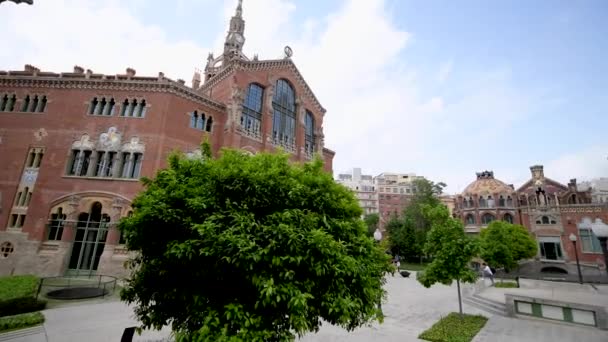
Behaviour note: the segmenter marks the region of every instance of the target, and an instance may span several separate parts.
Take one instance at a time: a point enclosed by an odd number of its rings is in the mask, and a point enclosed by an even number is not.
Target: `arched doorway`
[[[76,232],[69,264],[68,271],[68,275],[89,275],[94,274],[98,267],[100,258],[103,252],[108,232],[108,224],[111,218],[106,214],[102,214],[102,204],[94,201],[89,212],[79,214],[76,226]]]

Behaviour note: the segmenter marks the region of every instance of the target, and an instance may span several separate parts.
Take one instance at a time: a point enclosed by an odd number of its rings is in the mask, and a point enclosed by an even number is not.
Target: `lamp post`
[[[382,233],[377,227],[373,235],[373,236],[376,242],[377,243],[379,244],[382,238]],[[382,299],[380,299],[380,301],[378,304],[378,309],[382,314],[382,308],[381,303]]]
[[[577,237],[575,234],[571,233],[569,236],[570,241],[572,242],[575,253],[577,268],[579,280],[580,285],[581,284],[583,284],[583,280],[581,271],[580,266],[577,248],[576,242],[577,244]]]
[[[602,220],[598,218],[591,224],[591,228],[594,234],[600,242],[601,247],[604,255],[606,271],[608,272],[608,250],[607,246],[608,234],[608,225],[602,222]]]

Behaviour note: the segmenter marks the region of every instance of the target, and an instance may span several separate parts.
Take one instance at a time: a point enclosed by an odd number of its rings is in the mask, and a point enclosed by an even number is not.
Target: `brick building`
[[[248,153],[281,149],[291,153],[293,162],[308,162],[316,152],[324,158],[326,171],[331,172],[334,152],[324,147],[323,122],[325,111],[291,59],[291,49],[285,48],[286,58],[275,60],[250,59],[242,53],[245,26],[240,3],[231,21],[223,52],[219,57],[209,56],[202,85],[200,74],[195,73],[190,87],[183,80],[173,81],[161,73],[153,77],[137,76],[134,69],[128,68],[125,74],[104,75],[76,66],[72,72],[50,73],[26,64],[24,71],[0,71],[0,155],[3,166],[0,170],[0,275],[30,273],[48,276],[86,273],[124,275],[123,264],[127,257],[124,243],[116,226],[117,220],[131,213],[130,202],[142,188],[138,180],[142,176],[153,176],[158,169],[165,167],[168,154],[176,149],[192,157],[200,155],[199,144],[204,137],[209,139],[216,154],[221,147],[239,148]]]
[[[535,263],[528,263],[525,267],[532,267],[539,271],[547,267],[558,268],[571,273],[576,272],[576,267],[572,265],[576,258],[573,245],[569,238],[571,233],[577,237],[577,252],[587,274],[597,274],[598,268],[605,267],[599,241],[591,232],[591,223],[598,219],[608,223],[608,203],[596,203],[592,201],[591,188],[581,191],[574,178],[566,186],[545,176],[543,165],[530,166],[531,178],[517,189],[495,178],[493,172],[487,171],[476,174],[478,178],[456,197],[454,216],[463,220],[467,233],[477,234],[493,220],[502,220],[523,225],[532,233],[538,242],[539,248]]]

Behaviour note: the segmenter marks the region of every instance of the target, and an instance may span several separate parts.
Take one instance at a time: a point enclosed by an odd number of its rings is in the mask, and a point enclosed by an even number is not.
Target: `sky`
[[[246,22],[244,52],[251,57],[256,52],[262,60],[282,57],[285,44],[293,48],[292,58],[327,111],[324,120],[325,146],[335,151],[334,174],[349,172],[354,166],[373,176],[383,172],[415,173],[447,184],[449,193],[458,193],[474,180],[476,171],[492,170],[498,179],[518,187],[530,177],[530,165],[544,164],[546,177],[565,183],[570,179],[587,180],[608,175],[608,2],[603,0],[521,0],[499,1],[469,0],[243,0],[243,15]],[[127,67],[134,67],[139,75],[156,76],[161,70],[167,77],[191,81],[194,70],[204,68],[208,52],[221,53],[229,18],[234,12],[237,0],[35,0],[34,6],[5,2],[0,5],[0,30],[3,34],[0,61],[1,70],[21,70],[26,63],[54,72],[71,71],[75,64],[106,74],[124,73]]]

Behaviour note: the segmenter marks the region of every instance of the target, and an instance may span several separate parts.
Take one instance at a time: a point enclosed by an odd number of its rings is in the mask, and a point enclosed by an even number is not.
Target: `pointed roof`
[[[326,109],[321,104],[316,96],[290,57],[282,59],[272,60],[255,60],[251,61],[241,60],[235,60],[226,67],[204,83],[200,90],[202,92],[211,89],[221,81],[232,75],[235,71],[240,70],[254,71],[286,68],[292,71],[294,76],[294,81],[304,89],[305,95],[311,99],[317,110],[324,114],[326,113]]]

